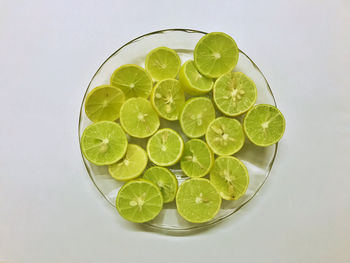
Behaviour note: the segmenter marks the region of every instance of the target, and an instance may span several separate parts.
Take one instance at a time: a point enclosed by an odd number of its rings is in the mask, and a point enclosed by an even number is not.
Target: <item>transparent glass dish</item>
[[[124,45],[115,52],[102,64],[93,77],[85,93],[81,106],[79,122],[79,142],[83,131],[91,122],[87,117],[84,110],[84,105],[87,93],[95,87],[104,84],[109,84],[109,80],[111,75],[115,69],[124,64],[137,64],[144,67],[144,63],[147,53],[153,49],[160,46],[165,46],[176,50],[182,61],[182,63],[189,59],[193,59],[193,51],[198,40],[206,33],[200,31],[185,29],[170,29],[154,32],[138,37]],[[144,224],[155,229],[169,231],[183,231],[196,229],[209,226],[222,220],[232,215],[255,196],[266,180],[272,167],[277,151],[277,144],[266,148],[255,146],[247,138],[244,147],[235,155],[246,165],[249,172],[250,180],[248,188],[245,194],[239,200],[231,201],[227,201],[223,200],[221,209],[215,218],[208,222],[200,224],[189,223],[177,213],[175,201],[169,204],[165,204],[163,209],[159,215],[153,220]],[[267,81],[262,73],[256,65],[244,52],[240,50],[238,63],[234,70],[242,72],[249,76],[256,84],[258,94],[257,99],[257,104],[263,103],[276,105],[275,99]],[[87,171],[94,184],[115,210],[115,201],[119,188],[124,184],[113,179],[108,173],[107,167],[93,165],[82,156]],[[178,121],[172,122],[161,120],[161,127],[169,127],[178,131],[183,137],[185,141],[189,139],[181,132]],[[178,164],[170,168],[175,174],[180,184],[187,178],[182,172]],[[137,139],[131,138],[130,142],[139,144],[144,147],[148,139]],[[217,116],[222,115],[217,111]],[[238,119],[242,120],[242,115]]]

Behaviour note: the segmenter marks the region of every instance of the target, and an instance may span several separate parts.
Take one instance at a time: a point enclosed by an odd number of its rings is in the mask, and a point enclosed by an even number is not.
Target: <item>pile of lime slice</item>
[[[243,72],[235,71],[239,56],[239,50],[233,38],[222,32],[213,32],[202,37],[195,47],[193,60],[182,61],[175,50],[161,46],[149,51],[145,63],[145,69],[137,65],[127,64],[117,68],[111,76],[109,85],[101,85],[90,91],[85,100],[85,113],[93,123],[84,130],[81,139],[81,150],[87,160],[98,166],[106,165],[111,176],[116,180],[126,182],[119,191],[116,200],[116,208],[122,217],[132,222],[139,223],[150,221],[157,217],[165,203],[175,202],[179,215],[189,222],[200,223],[212,220],[220,210],[222,200],[236,200],[244,196],[249,186],[249,171],[242,161],[233,156],[243,148],[247,138],[258,147],[267,147],[276,143],[282,138],[285,128],[285,120],[281,112],[273,105],[261,104],[255,105],[257,98],[257,88],[252,79]],[[182,177],[188,177],[180,186],[174,172],[174,166],[182,169]],[[175,123],[179,127],[176,130],[169,128],[169,122],[173,128]]]

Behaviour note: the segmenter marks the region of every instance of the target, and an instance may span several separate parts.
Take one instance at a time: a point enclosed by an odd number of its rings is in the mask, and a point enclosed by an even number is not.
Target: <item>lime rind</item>
[[[129,144],[125,156],[121,160],[113,164],[108,167],[109,174],[115,179],[121,181],[127,181],[135,178],[141,175],[143,171],[144,171],[146,167],[148,162],[148,158],[147,154],[145,150],[139,146],[134,144]]]
[[[149,52],[147,56],[146,55],[145,67],[147,71],[153,79],[155,81],[159,81],[170,78],[176,78],[179,72],[181,66],[181,62],[180,58],[176,52],[176,51],[167,47],[158,47]]]
[[[184,181],[179,187],[176,197],[176,204],[178,213],[186,220],[193,223],[203,223],[208,221],[212,219],[216,216],[220,209],[222,200],[220,195],[215,187],[211,184],[209,180],[202,178],[191,178],[191,179]]]
[[[110,83],[111,85],[121,89],[124,92],[126,100],[132,97],[137,97],[148,98],[152,90],[153,84],[152,79],[150,75],[146,70],[139,66],[134,64],[125,64],[116,69],[113,73],[110,79]]]
[[[151,102],[153,107],[160,117],[172,121],[177,120],[185,102],[185,96],[179,81],[175,79],[166,79],[157,83],[153,89],[151,95]]]
[[[103,121],[116,121],[119,117],[119,112],[121,107],[125,100],[125,96],[123,92],[119,88],[108,85],[102,85],[95,88],[89,92],[86,98],[85,103],[85,112],[87,116],[90,120],[94,122]]]
[[[214,162],[214,155],[208,145],[203,141],[199,139],[191,139],[185,143],[184,152],[181,161],[180,165],[182,170],[187,176],[195,178],[202,177],[209,173],[211,169]]]
[[[202,95],[207,93],[211,91],[213,87],[214,83],[212,79],[206,77],[199,72],[195,66],[193,60],[187,60],[182,66],[180,70],[179,76],[179,80],[185,92],[191,95]]]
[[[243,125],[244,131],[250,141],[256,145],[264,147],[270,146],[278,142],[283,136],[285,129],[285,119],[282,113],[275,106],[267,104],[258,104],[253,107],[246,115],[243,121]]]
[[[200,39],[197,44],[194,51],[194,62],[198,71],[205,76],[212,78],[217,78],[223,74],[232,71],[237,64],[239,56],[239,50],[236,43],[233,38],[226,34],[221,32],[213,32],[207,34]]]
[[[168,169],[164,167],[157,166],[153,166],[146,170],[143,176],[143,178],[144,178],[152,182],[159,187],[163,197],[163,202],[166,203],[172,202],[175,198],[177,192],[178,186],[178,182],[174,174]]]
[[[257,97],[257,91],[255,83],[247,76],[241,72],[228,72],[217,79],[214,85],[213,92],[213,99],[215,104],[220,111],[224,114],[232,117],[240,115],[246,112],[253,107],[256,101]]]
[[[212,170],[210,174],[210,181],[218,191],[223,199],[228,200],[236,200],[243,196],[246,192],[249,184],[249,176],[248,171],[245,165],[238,159],[232,156],[221,156],[216,159]]]
[[[153,183],[147,180],[143,179],[136,179],[128,182],[122,186],[118,193],[116,200],[116,206],[117,210],[122,217],[127,220],[136,223],[142,223],[147,222],[155,218],[160,212],[163,206],[163,200],[162,195],[158,187]]]
[[[94,123],[84,129],[81,139],[81,150],[86,159],[92,163],[99,166],[104,165],[109,165],[114,163],[118,161],[123,157],[126,152],[128,143],[126,136],[123,130],[120,125],[114,122],[108,121],[103,121]]]

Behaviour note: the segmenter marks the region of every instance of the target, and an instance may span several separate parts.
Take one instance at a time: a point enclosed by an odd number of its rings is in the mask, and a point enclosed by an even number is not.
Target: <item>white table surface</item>
[[[350,33],[350,4],[349,0],[245,1],[164,1],[135,1],[131,0],[97,1],[34,1],[0,0],[0,262],[30,263],[151,262],[306,262],[350,262],[350,105]],[[77,133],[79,107],[88,82],[101,63],[122,44],[142,34],[164,28],[191,28],[206,31],[223,31],[233,36],[239,45],[258,65],[266,76],[273,90],[279,107],[286,117],[287,129],[278,151],[278,155],[267,183],[253,200],[228,220],[204,231],[185,236],[168,236],[129,225],[109,206],[89,179],[81,159]]]

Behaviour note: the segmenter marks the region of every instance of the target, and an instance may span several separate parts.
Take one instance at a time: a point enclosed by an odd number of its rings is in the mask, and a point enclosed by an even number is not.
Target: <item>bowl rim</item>
[[[84,94],[81,104],[79,114],[78,132],[79,142],[79,146],[83,162],[86,170],[91,180],[95,186],[104,198],[110,205],[114,207],[109,201],[105,195],[97,185],[95,181],[90,172],[87,161],[84,156],[82,152],[80,141],[81,141],[81,135],[80,131],[81,129],[82,115],[84,111],[84,102],[88,93],[88,90],[93,80],[107,61],[115,55],[125,47],[139,40],[148,36],[165,33],[178,31],[188,33],[196,33],[205,35],[209,33],[199,30],[192,29],[174,28],[164,29],[151,32],[144,34],[133,39],[123,45],[111,54],[100,66],[94,74],[89,82]],[[140,224],[151,228],[152,229],[160,231],[173,232],[179,233],[181,232],[188,233],[189,231],[198,230],[211,227],[211,226],[219,223],[226,219],[238,211],[255,197],[255,196],[266,182],[269,176],[277,154],[278,147],[278,143],[276,143],[273,155],[271,160],[267,168],[268,170],[264,179],[260,186],[257,189],[246,201],[239,205],[236,209],[225,215],[216,219],[216,220],[207,222],[202,224],[199,224],[184,228],[178,228],[171,226],[163,227],[154,225],[148,222]],[[250,57],[239,48],[239,52],[246,56],[253,66],[262,76],[267,85],[268,90],[273,100],[275,107],[278,107],[273,93],[267,80],[265,76],[260,69]]]

